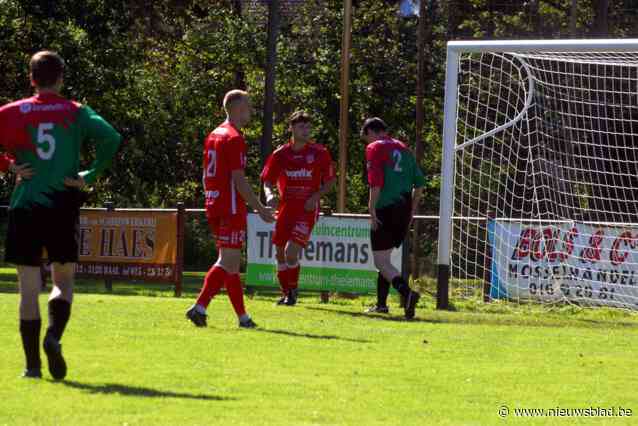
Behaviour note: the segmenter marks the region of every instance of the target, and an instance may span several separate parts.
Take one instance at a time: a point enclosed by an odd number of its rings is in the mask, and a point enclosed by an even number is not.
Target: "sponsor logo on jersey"
[[[294,179],[303,179],[312,178],[312,170],[310,170],[303,168],[305,169],[293,170],[286,170],[285,172],[287,176],[288,177]]]
[[[205,197],[208,199],[214,199],[220,196],[220,192],[217,190],[213,191],[206,191],[205,193]]]
[[[22,103],[19,108],[21,113],[26,114],[31,112],[32,110],[33,104],[29,102],[25,102],[27,103]]]
[[[26,114],[32,112],[51,112],[64,111],[71,110],[71,106],[68,104],[59,103],[55,104],[36,104],[27,102],[20,105],[20,109],[21,113]]]

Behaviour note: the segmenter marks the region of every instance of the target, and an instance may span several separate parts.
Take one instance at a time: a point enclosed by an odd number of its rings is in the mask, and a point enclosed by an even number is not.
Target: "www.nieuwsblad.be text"
[[[566,408],[561,407],[543,408],[512,408],[506,405],[501,405],[498,410],[498,415],[503,418],[512,416],[515,417],[633,417],[633,409],[618,406],[606,407],[600,407]]]

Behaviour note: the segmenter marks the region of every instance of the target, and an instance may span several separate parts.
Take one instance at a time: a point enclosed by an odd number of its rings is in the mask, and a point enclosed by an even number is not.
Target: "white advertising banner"
[[[306,248],[302,251],[300,260],[301,268],[299,283],[300,289],[309,289],[358,293],[376,292],[377,272],[374,265],[370,243],[370,224],[368,218],[341,218],[329,216],[320,216]],[[256,214],[249,214],[247,234],[247,269],[246,284],[253,286],[261,286],[277,287],[275,249],[272,243],[274,224],[267,224]],[[400,248],[393,251],[392,264],[401,271],[402,252]]]
[[[519,223],[491,219],[488,223],[488,234],[491,251],[491,297],[517,300],[568,301],[590,305],[600,305],[638,309],[638,228],[565,222],[552,224]]]

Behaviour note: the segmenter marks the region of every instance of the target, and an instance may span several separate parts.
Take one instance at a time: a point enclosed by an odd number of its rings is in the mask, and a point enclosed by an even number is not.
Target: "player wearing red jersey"
[[[68,368],[62,354],[60,341],[71,314],[75,265],[78,259],[77,232],[80,208],[83,197],[79,189],[88,183],[93,183],[98,175],[108,167],[121,141],[120,134],[89,107],[64,98],[60,94],[63,82],[64,61],[56,52],[42,51],[32,56],[30,63],[31,83],[36,92],[35,96],[10,103],[0,108],[0,144],[6,151],[0,165],[14,170],[19,177],[11,197],[5,255],[6,261],[17,265],[20,293],[20,330],[26,361],[25,377],[41,377],[41,364],[39,346],[41,323],[38,297],[42,284],[40,270],[43,248],[47,250],[52,272],[53,287],[49,300],[49,325],[43,343],[51,375],[56,379],[64,378]],[[87,142],[96,146],[96,158],[88,170],[80,171],[80,151]]]
[[[249,123],[252,112],[248,92],[233,89],[224,96],[223,106],[227,114],[227,120],[208,135],[204,144],[203,179],[205,198],[206,213],[210,228],[215,238],[218,251],[218,260],[207,273],[202,289],[195,304],[187,310],[186,317],[198,327],[206,327],[206,310],[213,297],[225,286],[234,309],[239,319],[239,327],[252,328],[256,326],[245,310],[242,288],[239,275],[241,252],[246,236],[247,209],[246,202],[267,222],[274,222],[271,210],[261,204],[253,192],[246,178],[244,170],[246,165],[246,143],[240,130]]]
[[[277,149],[268,159],[261,175],[268,205],[274,208],[278,203],[278,212],[273,241],[276,248],[277,274],[283,295],[277,304],[292,306],[296,304],[300,269],[299,262],[300,252],[307,244],[319,212],[320,199],[333,188],[335,181],[335,173],[330,154],[324,146],[311,141],[310,136],[312,127],[310,115],[302,111],[294,112],[289,121],[292,138],[290,142]],[[280,198],[280,202],[274,192],[275,184]]]
[[[387,126],[381,119],[376,117],[365,120],[360,134],[368,144],[366,148],[366,156],[368,180],[370,186],[369,203],[369,210],[371,218],[371,243],[375,265],[379,271],[377,286],[377,304],[369,309],[367,312],[388,313],[387,300],[390,283],[405,299],[405,318],[412,319],[415,314],[415,308],[420,296],[417,292],[411,290],[408,284],[391,262],[391,254],[394,248],[400,247],[406,235],[420,199],[425,180],[413,154],[404,143],[390,137],[386,132]]]

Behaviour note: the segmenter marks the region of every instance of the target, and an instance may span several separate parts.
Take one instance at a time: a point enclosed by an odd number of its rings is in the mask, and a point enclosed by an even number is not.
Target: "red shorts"
[[[247,223],[246,215],[242,214],[227,216],[213,216],[207,210],[207,217],[210,229],[216,240],[216,244],[217,248],[234,248],[241,249],[245,243]]]
[[[302,247],[306,247],[314,226],[317,220],[318,215],[318,211],[314,211],[308,212],[302,209],[288,209],[284,207],[278,212],[273,239],[274,246],[284,246],[289,240],[294,242]]]

